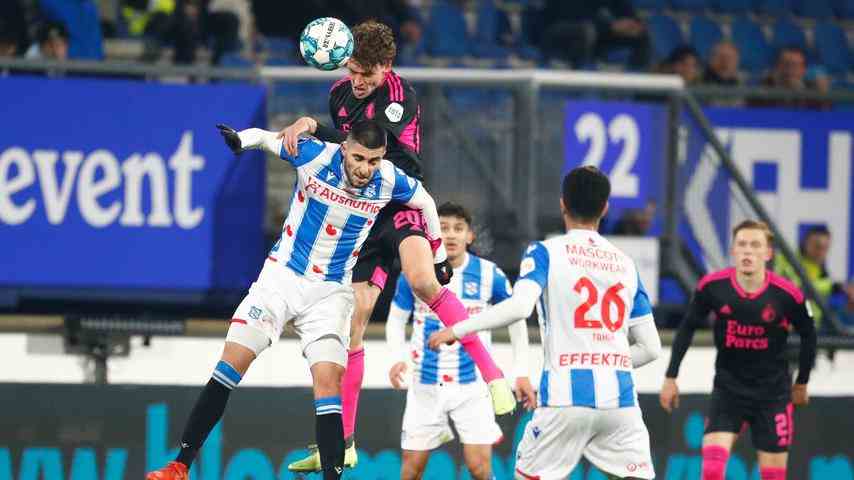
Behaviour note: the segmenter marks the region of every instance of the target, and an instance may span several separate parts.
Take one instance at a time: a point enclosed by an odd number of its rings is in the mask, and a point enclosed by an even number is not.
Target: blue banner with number
[[[667,110],[660,105],[630,102],[572,101],[566,105],[563,174],[580,165],[595,165],[608,174],[612,184],[610,219],[618,219],[626,208],[642,209],[650,202],[655,202],[661,197],[667,140]]]
[[[127,81],[12,77],[0,79],[0,132],[0,288],[84,288],[102,291],[136,289],[195,291],[245,289],[255,276],[263,259],[264,159],[259,152],[246,153],[238,159],[227,149],[214,125],[224,122],[238,128],[265,125],[265,92],[261,87],[237,84],[209,85],[160,85]]]

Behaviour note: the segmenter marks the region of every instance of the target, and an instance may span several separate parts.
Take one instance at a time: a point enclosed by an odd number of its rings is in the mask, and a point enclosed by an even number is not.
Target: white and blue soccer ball
[[[353,53],[354,43],[351,31],[341,20],[330,17],[322,17],[314,20],[307,24],[302,33],[299,42],[301,55],[308,64],[322,70],[334,70],[344,65]]]

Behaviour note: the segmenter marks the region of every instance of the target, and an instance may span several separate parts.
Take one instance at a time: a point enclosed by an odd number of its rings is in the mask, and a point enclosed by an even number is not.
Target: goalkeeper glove
[[[450,282],[453,275],[453,269],[448,260],[447,259],[439,263],[434,264],[435,273],[438,280],[441,285],[446,285]]]
[[[240,154],[243,150],[240,139],[237,132],[232,128],[226,125],[222,124],[218,124],[217,127],[222,135],[227,146],[231,149],[234,154]]]

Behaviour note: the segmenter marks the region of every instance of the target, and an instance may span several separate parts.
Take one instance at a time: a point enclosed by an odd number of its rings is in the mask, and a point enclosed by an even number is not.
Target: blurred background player
[[[567,477],[583,455],[610,478],[654,479],[649,437],[637,400],[632,370],[653,361],[660,355],[661,345],[648,297],[641,283],[634,261],[597,233],[602,218],[607,213],[611,182],[596,167],[586,166],[574,169],[563,179],[561,205],[567,234],[529,245],[520,266],[520,275],[511,298],[461,323],[433,334],[428,341],[432,348],[474,332],[511,324],[521,318],[526,318],[537,304],[545,359],[539,393],[539,405],[527,427],[517,451],[516,479],[554,479]]]
[[[402,454],[401,479],[410,480],[422,477],[431,451],[454,438],[448,418],[453,421],[463,447],[463,458],[474,480],[492,479],[491,463],[492,445],[503,437],[493,414],[486,385],[476,373],[473,361],[458,343],[441,346],[438,352],[425,348],[428,336],[442,327],[426,303],[416,299],[405,279],[400,277],[386,326],[386,334],[389,347],[398,361],[390,368],[389,377],[394,389],[407,388],[404,382],[410,346],[413,365],[413,377],[408,389],[401,441]],[[505,273],[492,262],[467,252],[467,248],[474,240],[471,216],[463,206],[446,202],[438,208],[443,240],[454,274],[448,287],[459,297],[470,313],[479,312],[510,297],[511,289]],[[536,406],[536,395],[528,377],[528,344],[527,329],[524,319],[508,327],[512,344],[517,397],[529,408]],[[413,315],[413,329],[410,344],[406,343],[404,327]],[[490,344],[490,331],[481,334],[483,343]]]
[[[723,480],[730,451],[744,424],[750,425],[752,442],[757,450],[761,480],[782,480],[786,478],[787,452],[793,438],[793,405],[808,404],[807,385],[816,354],[816,334],[810,311],[802,293],[793,283],[765,269],[772,256],[773,234],[764,222],[746,220],[734,228],[731,253],[736,267],[712,273],[700,280],[686,315],[674,340],[671,359],[660,395],[661,406],[669,412],[678,405],[679,393],[676,381],[680,364],[692,340],[695,329],[706,325],[710,314],[714,318],[712,326],[717,349],[716,372],[703,443],[702,480]],[[794,388],[786,359],[787,337],[793,326],[801,338],[798,375]]]
[[[369,320],[385,321],[393,293],[393,287],[378,301],[385,285],[395,286],[401,270],[416,297],[427,303],[445,325],[451,325],[467,317],[465,309],[457,297],[442,285],[449,281],[452,271],[446,261],[435,263],[430,243],[424,238],[422,220],[417,212],[399,203],[392,203],[381,212],[359,257],[353,276],[356,304],[353,315],[348,365],[343,384],[344,419],[348,456],[356,461],[354,434],[359,394],[364,373],[363,336]],[[355,45],[354,52],[347,65],[349,74],[335,83],[331,89],[329,102],[334,128],[324,126],[311,117],[302,117],[280,132],[286,149],[292,153],[301,135],[310,134],[324,141],[341,142],[353,123],[361,119],[373,119],[390,134],[386,158],[412,178],[423,179],[420,162],[421,136],[421,114],[414,88],[392,70],[396,47],[392,30],[384,24],[368,20],[352,28]],[[477,335],[463,341],[463,346],[471,356],[490,388],[495,414],[509,413],[516,407],[513,395],[503,375]],[[306,472],[319,470],[319,457],[313,450],[308,457],[289,465],[289,470]]]
[[[280,240],[274,245],[262,270],[235,312],[228,332],[222,357],[193,409],[181,438],[181,448],[175,461],[147,475],[147,480],[184,480],[188,478],[188,469],[211,430],[223,415],[231,390],[237,386],[255,358],[281,336],[284,325],[292,321],[311,371],[316,409],[316,433],[324,480],[339,479],[343,471],[345,451],[341,413],[340,385],[346,364],[350,314],[354,301],[350,280],[356,260],[353,255],[367,238],[370,224],[382,206],[393,199],[407,204],[425,214],[427,233],[441,236],[435,204],[421,184],[382,159],[386,148],[386,132],[372,120],[354,124],[344,144],[330,144],[311,139],[300,141],[297,155],[289,155],[274,132],[253,128],[237,132],[228,127],[219,126],[227,144],[236,153],[248,148],[262,148],[290,162],[298,171],[298,194],[294,195]]]

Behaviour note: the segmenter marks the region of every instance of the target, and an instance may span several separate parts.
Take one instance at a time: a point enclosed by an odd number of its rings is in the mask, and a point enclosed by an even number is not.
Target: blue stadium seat
[[[475,42],[472,48],[472,54],[477,57],[500,60],[509,57],[509,50],[505,47],[499,44],[499,33],[503,22],[507,22],[505,13],[496,8],[495,0],[479,0],[477,10]]]
[[[754,73],[758,73],[767,68],[770,64],[772,55],[772,51],[759,26],[747,17],[737,17],[732,24],[732,38],[734,42],[739,48],[741,60],[740,62],[742,67]]]
[[[846,74],[852,65],[851,52],[848,45],[846,35],[839,25],[828,21],[817,24],[814,31],[814,40],[817,51],[821,61],[828,70],[833,74]]]
[[[652,40],[653,54],[654,60],[661,60],[667,57],[674,48],[684,43],[684,40],[682,32],[675,20],[669,16],[665,15],[653,15],[647,20],[650,33]]]
[[[286,37],[265,36],[261,41],[261,48],[267,52],[271,58],[296,58],[299,54],[299,48],[296,41]]]
[[[632,3],[635,8],[640,9],[653,10],[657,11],[662,9],[666,7],[666,0],[633,0]]]
[[[699,15],[693,17],[690,23],[690,43],[699,53],[703,61],[707,61],[710,53],[712,49],[723,37],[721,29],[718,24],[707,17]]]
[[[472,42],[469,38],[463,11],[456,3],[444,1],[437,1],[431,9],[430,20],[425,30],[425,38],[427,54],[434,56],[456,58],[465,56],[471,53],[469,47]]]
[[[816,19],[825,19],[833,17],[834,13],[831,0],[795,0],[794,8],[795,14],[805,17]]]
[[[780,18],[773,24],[773,32],[772,45],[777,49],[787,46],[798,46],[807,52],[807,43],[804,31],[795,23],[789,19],[785,18]]]
[[[238,68],[249,68],[253,66],[252,62],[245,58],[238,52],[230,52],[223,55],[220,60],[219,66],[223,67]]]
[[[713,0],[713,8],[717,11],[730,14],[740,14],[753,10],[753,0]]]
[[[834,3],[834,10],[837,16],[844,19],[854,19],[854,0],[836,0]]]
[[[671,0],[670,2],[672,7],[678,10],[697,11],[701,11],[707,9],[710,5],[710,0]]]
[[[792,11],[792,0],[756,0],[754,9],[757,13],[775,17],[787,15]]]

